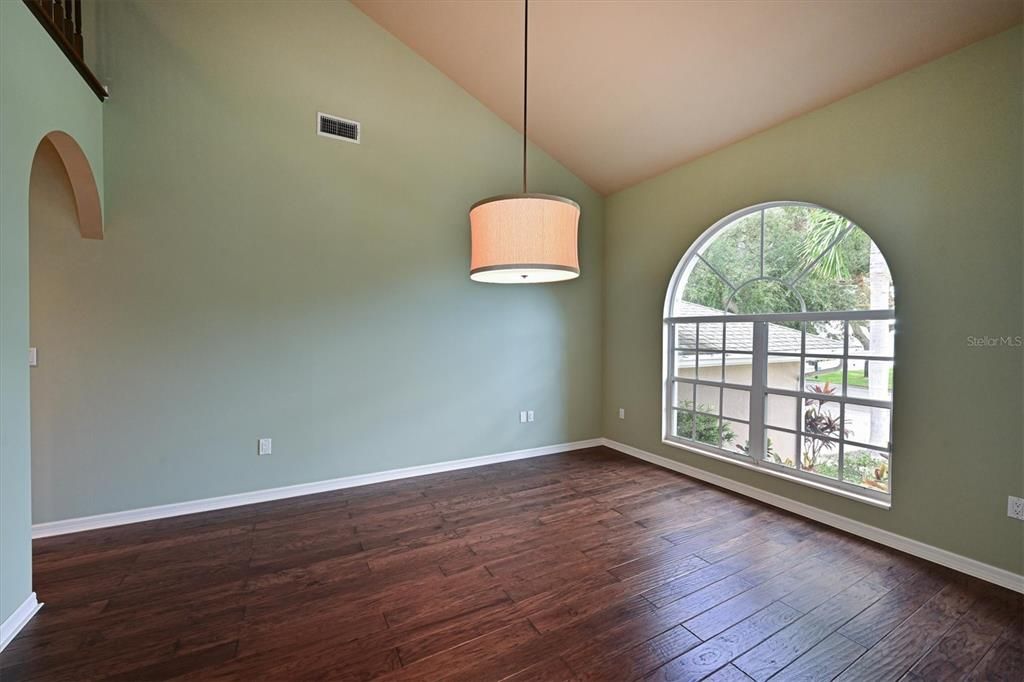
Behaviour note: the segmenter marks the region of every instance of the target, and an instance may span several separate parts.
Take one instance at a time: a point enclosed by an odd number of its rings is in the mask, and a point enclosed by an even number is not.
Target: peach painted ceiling
[[[608,194],[870,86],[892,76],[1008,28],[1022,20],[1022,0],[532,0],[530,7],[530,139],[595,189]],[[360,9],[515,128],[522,130],[522,0],[353,0]],[[513,150],[508,163],[519,163]]]

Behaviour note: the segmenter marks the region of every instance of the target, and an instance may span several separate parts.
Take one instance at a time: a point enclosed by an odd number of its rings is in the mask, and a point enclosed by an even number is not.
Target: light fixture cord
[[[529,0],[524,0],[524,76],[523,99],[523,176],[522,180],[523,190],[523,194],[527,193],[527,123],[528,109],[527,105],[528,95],[528,24]]]

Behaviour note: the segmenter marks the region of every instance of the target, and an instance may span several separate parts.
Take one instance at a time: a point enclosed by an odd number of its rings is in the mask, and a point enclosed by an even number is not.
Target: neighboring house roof
[[[801,331],[773,323],[769,323],[768,340],[768,353],[801,353]],[[752,322],[729,322],[726,326],[726,350],[752,352]],[[821,353],[832,355],[842,353],[843,347],[843,339],[834,339],[819,335],[806,333],[806,352],[810,355]],[[713,323],[702,323],[700,327],[700,348],[705,351],[717,351],[722,349],[723,328],[721,324]],[[680,302],[676,308],[678,317],[722,315],[724,311],[689,302]],[[680,324],[677,328],[677,348],[691,349],[696,347],[696,324]],[[861,349],[861,344],[855,339],[851,338],[851,350]]]

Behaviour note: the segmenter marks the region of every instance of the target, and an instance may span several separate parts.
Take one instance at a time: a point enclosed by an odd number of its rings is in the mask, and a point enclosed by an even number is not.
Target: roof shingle
[[[801,353],[801,331],[779,324],[769,323],[768,340],[768,353]],[[729,322],[726,326],[725,335],[725,351],[752,352],[752,322]],[[816,334],[806,333],[806,353],[811,356],[820,353],[831,355],[841,354],[843,350],[843,341]],[[700,328],[700,351],[722,351],[723,325],[716,323],[701,323]],[[696,324],[680,323],[677,327],[677,349],[695,349],[697,345]],[[682,302],[677,307],[678,317],[724,315],[723,311],[690,302]],[[849,350],[854,351],[862,349],[861,345],[856,339],[851,337]]]

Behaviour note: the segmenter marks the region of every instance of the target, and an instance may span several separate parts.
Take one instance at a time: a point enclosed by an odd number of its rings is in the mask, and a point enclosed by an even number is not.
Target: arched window
[[[702,235],[683,256],[668,286],[664,321],[665,339],[664,442],[841,493],[888,505],[892,472],[892,405],[895,317],[893,283],[885,259],[867,233],[842,215],[816,205],[798,202],[773,202],[744,209],[724,218]]]

